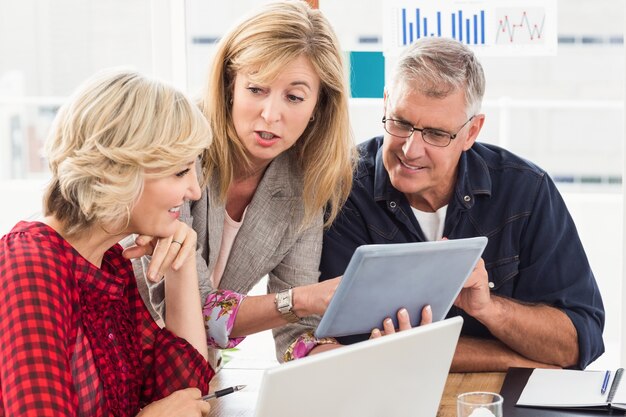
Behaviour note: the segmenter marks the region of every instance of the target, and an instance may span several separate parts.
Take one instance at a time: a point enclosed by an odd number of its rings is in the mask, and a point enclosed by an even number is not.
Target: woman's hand
[[[183,266],[184,262],[195,258],[195,253],[197,237],[195,231],[183,222],[179,221],[177,229],[173,236],[159,238],[143,235],[139,235],[135,240],[135,245],[125,249],[123,255],[128,259],[137,258],[146,255],[152,255],[147,274],[148,279],[153,282],[159,282],[165,274],[170,268],[175,271],[179,270]]]
[[[195,388],[189,388],[177,391],[164,398],[150,404],[141,410],[137,417],[206,417],[209,415],[210,407],[209,403],[201,399],[201,393],[199,389]]]
[[[320,315],[324,314],[336,289],[342,277],[338,277],[313,284],[293,288],[293,310],[298,317],[305,317],[315,314]]]
[[[399,327],[398,331],[394,327],[393,321],[389,317],[383,321],[383,331],[377,328],[373,329],[369,338],[372,339],[400,331],[407,330],[412,328],[408,312],[404,307],[398,311],[397,315]],[[423,308],[420,325],[423,325],[432,323],[432,310],[429,304]]]

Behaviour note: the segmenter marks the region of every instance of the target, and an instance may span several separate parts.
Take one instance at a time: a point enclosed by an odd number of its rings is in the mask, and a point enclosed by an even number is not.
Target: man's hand
[[[569,317],[562,311],[552,306],[539,304],[530,304],[491,294],[484,262],[481,258],[455,302],[455,305],[480,322],[489,330],[491,334],[505,346],[506,350],[499,350],[504,354],[499,358],[495,355],[491,354],[493,361],[500,359],[501,368],[518,364],[532,365],[536,367],[554,366],[567,367],[573,366],[578,363],[579,353],[577,331]],[[462,367],[478,366],[478,357],[472,365],[471,358]],[[487,350],[479,348],[475,351],[484,352],[488,360],[490,355]]]
[[[492,302],[488,280],[488,275],[485,266],[484,260],[481,258],[474,269],[454,303],[458,307],[462,309],[469,315],[478,319],[482,313],[488,310]]]

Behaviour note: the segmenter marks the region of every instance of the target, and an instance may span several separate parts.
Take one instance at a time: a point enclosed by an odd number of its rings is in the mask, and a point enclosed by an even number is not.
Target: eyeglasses
[[[382,118],[385,130],[391,135],[397,137],[407,139],[416,131],[420,132],[423,139],[428,144],[438,147],[446,147],[450,144],[452,140],[456,138],[458,134],[475,116],[472,116],[453,134],[441,130],[430,128],[418,128],[413,126],[409,123],[401,120]]]

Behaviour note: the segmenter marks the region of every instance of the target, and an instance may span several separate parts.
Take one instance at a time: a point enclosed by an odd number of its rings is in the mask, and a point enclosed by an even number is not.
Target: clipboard
[[[364,245],[357,248],[351,259],[332,299],[315,332],[315,337],[336,337],[366,333],[370,333],[373,328],[381,328],[383,319],[390,317],[398,327],[396,312],[404,306],[409,311],[412,327],[420,325],[422,308],[430,303],[433,315],[433,322],[443,320],[479,259],[488,241],[485,236],[451,240],[375,245]]]

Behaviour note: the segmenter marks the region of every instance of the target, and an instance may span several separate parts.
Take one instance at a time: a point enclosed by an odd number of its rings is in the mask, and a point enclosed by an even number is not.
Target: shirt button
[[[471,201],[471,197],[468,195],[464,196],[463,198],[465,202],[469,202]]]
[[[113,341],[114,339],[115,341],[115,336],[111,333],[109,333],[108,336],[109,339]]]
[[[393,209],[394,207],[395,209],[397,205],[395,201],[392,201],[389,203],[389,207]]]
[[[493,289],[495,286],[494,282],[489,282],[488,285],[490,289]]]

